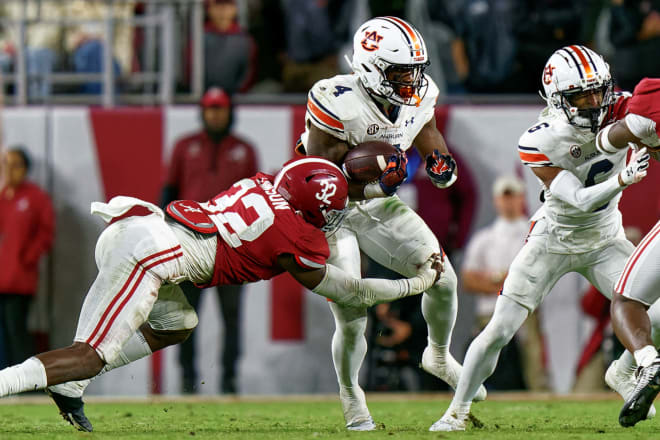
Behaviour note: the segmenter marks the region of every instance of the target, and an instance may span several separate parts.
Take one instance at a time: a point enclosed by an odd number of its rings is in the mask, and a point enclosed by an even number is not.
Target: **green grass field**
[[[54,406],[39,398],[3,400],[0,406],[0,439],[66,439],[75,438],[114,439],[118,438],[135,439],[245,439],[266,438],[275,440],[363,438],[367,439],[468,438],[517,440],[556,439],[643,439],[660,438],[660,418],[640,423],[634,428],[624,429],[618,425],[617,418],[621,403],[617,400],[598,397],[583,399],[567,399],[543,398],[539,400],[516,400],[515,396],[509,397],[493,396],[493,400],[473,405],[473,414],[484,424],[479,429],[471,425],[465,433],[430,433],[427,429],[442,413],[449,403],[448,396],[369,395],[370,409],[380,428],[374,432],[349,432],[344,429],[339,402],[333,398],[324,398],[264,400],[243,399],[239,400],[161,400],[146,402],[129,401],[125,402],[94,400],[87,404],[87,413],[95,428],[94,433],[78,433],[61,419]]]

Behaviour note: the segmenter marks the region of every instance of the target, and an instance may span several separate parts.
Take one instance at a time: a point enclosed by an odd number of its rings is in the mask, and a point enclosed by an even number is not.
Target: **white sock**
[[[648,367],[654,360],[658,355],[656,348],[650,345],[648,345],[634,352],[634,357],[636,361],[638,366],[644,367]]]
[[[449,355],[449,345],[442,345],[435,342],[429,337],[427,341],[428,346],[430,346],[432,350],[434,357],[442,362],[446,360]]]
[[[506,346],[526,319],[529,313],[527,309],[505,296],[500,296],[497,300],[494,313],[490,321],[483,331],[476,337],[470,345],[466,354],[460,379],[453,400],[458,405],[472,401],[480,386],[494,371],[502,348]]]
[[[619,357],[617,364],[617,370],[621,372],[625,375],[632,376],[635,372],[637,368],[637,364],[633,355],[627,350]]]
[[[466,419],[471,407],[471,402],[456,402],[452,401],[450,405],[445,414],[445,415],[454,416],[457,420],[462,421]]]
[[[23,392],[36,390],[45,388],[47,384],[46,370],[42,362],[37,357],[31,357],[22,363],[0,370],[0,397]]]
[[[94,377],[89,379],[78,381],[73,381],[48,387],[49,390],[65,396],[77,398],[82,396],[87,386],[96,378],[107,372],[152,354],[152,352],[141,331],[137,330],[124,345],[116,358],[111,362],[106,364],[100,372]]]
[[[439,346],[449,346],[457,314],[457,304],[456,279],[453,269],[450,266],[446,268],[440,281],[434,285],[423,294],[422,299],[422,312],[427,325],[429,341],[431,340]]]

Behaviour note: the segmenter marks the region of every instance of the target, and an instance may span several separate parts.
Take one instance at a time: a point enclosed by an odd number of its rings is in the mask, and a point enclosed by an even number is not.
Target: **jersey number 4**
[[[274,222],[275,215],[263,196],[255,193],[245,194],[251,189],[256,187],[256,183],[249,179],[244,179],[234,184],[232,190],[237,191],[232,194],[226,194],[214,200],[214,204],[207,203],[202,204],[207,211],[212,212],[209,216],[218,229],[221,236],[233,247],[240,247],[243,241],[252,242],[264,233]],[[240,201],[245,210],[252,208],[258,217],[248,225],[238,212],[232,209]]]

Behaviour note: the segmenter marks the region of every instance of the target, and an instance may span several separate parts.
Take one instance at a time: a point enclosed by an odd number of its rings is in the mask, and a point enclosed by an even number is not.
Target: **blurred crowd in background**
[[[316,80],[349,70],[343,55],[351,55],[352,36],[357,26],[371,16],[393,15],[405,18],[420,30],[428,45],[431,63],[428,71],[445,94],[521,94],[536,93],[541,70],[549,54],[559,47],[571,44],[587,45],[603,55],[610,62],[619,87],[630,90],[641,77],[660,75],[660,0],[457,0],[205,0],[203,24],[204,88],[220,86],[230,93],[305,93]],[[0,65],[5,73],[11,73],[16,61],[16,48],[20,38],[15,23],[26,14],[26,69],[30,75],[29,94],[32,99],[45,99],[53,90],[46,77],[52,72],[92,73],[101,71],[103,66],[102,46],[103,22],[109,15],[115,17],[112,35],[113,68],[119,89],[124,92],[143,90],[143,86],[132,83],[131,74],[152,70],[154,53],[147,50],[146,27],[131,24],[124,19],[145,16],[153,7],[173,6],[175,18],[175,87],[178,92],[190,91],[191,84],[191,2],[173,1],[169,2],[53,0],[2,1],[1,12]],[[80,93],[100,93],[100,82],[93,81],[80,84],[57,85],[55,92]],[[59,25],[44,21],[65,17],[100,21]]]

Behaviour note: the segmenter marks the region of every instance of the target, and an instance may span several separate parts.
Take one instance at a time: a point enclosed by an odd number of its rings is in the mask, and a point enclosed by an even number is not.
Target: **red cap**
[[[229,95],[222,89],[218,87],[210,87],[205,93],[202,98],[200,103],[202,107],[231,107],[231,101]]]

